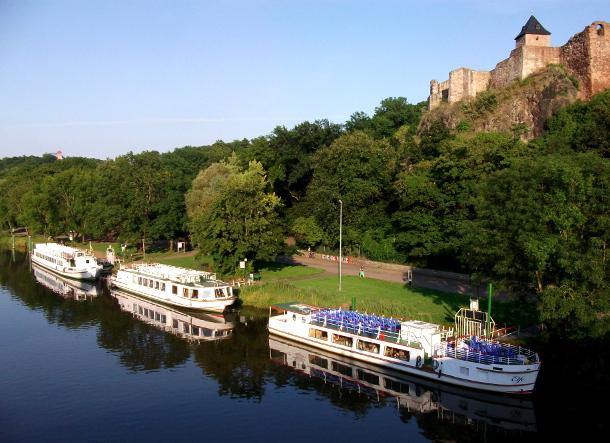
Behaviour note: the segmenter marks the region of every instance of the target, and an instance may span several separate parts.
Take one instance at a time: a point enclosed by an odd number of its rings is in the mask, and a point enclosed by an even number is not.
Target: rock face
[[[523,140],[527,140],[540,136],[544,133],[544,125],[547,119],[559,109],[576,101],[580,95],[577,78],[569,74],[564,66],[550,66],[545,69],[529,76],[525,79],[511,84],[501,89],[480,93],[477,98],[454,103],[443,102],[424,116],[420,125],[420,131],[429,128],[433,121],[442,121],[449,129],[456,129],[465,134],[486,131],[512,132]]]

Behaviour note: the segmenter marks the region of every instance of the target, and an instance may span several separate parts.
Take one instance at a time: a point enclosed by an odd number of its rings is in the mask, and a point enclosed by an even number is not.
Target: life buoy
[[[436,372],[437,371],[440,365],[438,361],[439,360],[434,360],[433,364],[433,368]]]
[[[421,368],[422,364],[422,360],[421,356],[418,355],[416,359],[416,366],[417,368]]]

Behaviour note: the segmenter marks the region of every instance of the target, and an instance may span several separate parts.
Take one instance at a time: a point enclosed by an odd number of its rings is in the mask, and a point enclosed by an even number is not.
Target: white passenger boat
[[[44,267],[65,277],[82,280],[96,280],[100,275],[102,270],[102,266],[98,265],[96,257],[89,251],[54,243],[36,243],[31,253],[31,258],[32,262]]]
[[[462,387],[509,394],[525,394],[533,391],[540,367],[540,358],[536,352],[497,340],[486,339],[476,335],[454,336],[453,329],[445,329],[439,325],[415,320],[403,321],[355,311],[322,308],[297,302],[275,304],[270,307],[283,313],[269,318],[268,328],[271,333],[342,355],[395,370]]]
[[[188,312],[175,308],[163,305],[125,292],[113,290],[111,294],[118,302],[121,310],[133,314],[133,316],[150,325],[189,341],[200,342],[222,340],[233,336],[235,322],[220,314],[197,312]]]
[[[435,413],[437,417],[461,425],[478,426],[482,423],[506,430],[532,432],[537,431],[535,411],[533,401],[520,397],[470,390],[432,381],[421,380],[421,378],[348,358],[303,344],[299,344],[273,336],[269,336],[270,360],[280,365],[290,367],[310,377],[318,378],[324,383],[369,397],[373,401],[382,401],[387,406],[394,402],[397,408],[408,410],[410,413],[423,414]]]
[[[62,277],[40,266],[33,263],[32,268],[33,273],[37,282],[42,285],[51,290],[55,293],[67,299],[72,299],[80,301],[98,296],[101,292],[101,282],[81,280],[74,280]]]
[[[216,274],[156,263],[121,265],[116,275],[111,277],[111,286],[167,304],[183,308],[221,312],[236,301],[232,286],[228,283],[216,279]]]

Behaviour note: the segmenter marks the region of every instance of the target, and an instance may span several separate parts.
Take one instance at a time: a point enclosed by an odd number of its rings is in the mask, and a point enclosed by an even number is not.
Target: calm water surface
[[[75,288],[51,273],[32,268],[25,253],[0,249],[0,441],[142,441],[181,440],[226,441],[318,441],[351,442],[388,440],[429,441],[532,441],[557,435],[557,419],[574,414],[554,401],[544,401],[542,414],[538,398],[523,400],[461,391],[388,372],[270,337],[266,329],[266,311],[245,310],[234,316],[193,315],[159,306],[143,299],[109,290],[105,284]]]

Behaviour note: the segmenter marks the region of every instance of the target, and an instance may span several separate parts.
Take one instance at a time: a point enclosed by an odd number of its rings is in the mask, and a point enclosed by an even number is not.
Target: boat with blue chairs
[[[348,357],[433,380],[472,389],[509,394],[527,394],[533,392],[541,362],[538,353],[526,348],[495,339],[486,338],[480,334],[457,334],[455,329],[423,321],[397,319],[340,308],[325,308],[298,302],[271,304],[268,328],[270,333]],[[279,311],[279,315],[271,315],[273,311]]]

